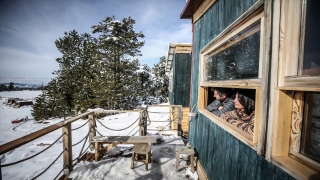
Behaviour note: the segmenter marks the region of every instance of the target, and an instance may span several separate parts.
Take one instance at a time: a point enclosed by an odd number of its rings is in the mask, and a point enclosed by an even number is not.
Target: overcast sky
[[[145,36],[145,45],[141,50],[143,55],[138,58],[141,64],[146,64],[150,67],[159,62],[160,57],[167,56],[168,46],[169,43],[191,43],[192,38],[191,27],[191,20],[180,19],[180,15],[186,3],[186,0],[70,0],[66,1],[62,0],[0,0],[0,83],[10,82],[19,83],[29,83],[36,84],[47,83],[53,77],[52,72],[59,69],[58,63],[54,60],[62,55],[55,46],[55,42],[59,37],[63,37],[63,32],[68,32],[74,29],[80,33],[91,33],[91,26],[96,25],[106,17],[114,15],[118,21],[130,16],[137,21],[133,28],[137,32],[142,31]]]

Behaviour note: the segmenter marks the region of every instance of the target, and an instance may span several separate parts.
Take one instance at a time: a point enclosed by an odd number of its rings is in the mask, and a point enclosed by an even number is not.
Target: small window
[[[243,79],[251,79],[258,78],[259,70],[260,32],[260,22],[255,24],[234,36],[221,46],[209,54],[205,55],[205,68],[204,81],[228,80]]]
[[[318,162],[320,162],[320,93],[318,92],[306,92],[305,99],[304,111],[303,124],[302,133],[301,144],[300,153]]]

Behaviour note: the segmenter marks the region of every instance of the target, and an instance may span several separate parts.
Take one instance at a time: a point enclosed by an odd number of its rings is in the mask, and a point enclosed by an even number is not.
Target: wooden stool
[[[193,148],[185,146],[176,146],[176,173],[178,170],[179,166],[182,167],[190,167],[192,172],[194,172],[194,156],[195,152]],[[180,165],[180,154],[184,154],[190,156],[190,165]]]
[[[151,161],[151,145],[147,144],[135,144],[133,149],[132,150],[132,156],[131,169],[133,169],[134,165],[134,161],[138,161],[146,163],[145,164],[145,169],[148,170],[148,163],[152,162]],[[144,155],[144,159],[140,157],[138,157],[142,155],[143,157]]]

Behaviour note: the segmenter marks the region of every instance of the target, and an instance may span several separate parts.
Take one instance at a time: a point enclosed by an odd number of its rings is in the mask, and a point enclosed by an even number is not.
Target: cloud
[[[1,63],[0,70],[0,77],[13,77],[36,78],[51,78],[53,70],[58,70],[58,64],[54,61],[58,54],[45,54],[47,53],[40,54],[36,54],[32,52],[28,51],[14,49],[8,48],[0,48],[0,60],[1,58],[0,65]]]
[[[74,29],[81,34],[86,32],[91,34],[91,26],[96,25],[107,16],[114,16],[119,20],[130,16],[137,21],[134,27],[136,32],[142,31],[145,36],[145,46],[141,49],[143,56],[139,58],[141,64],[146,64],[151,67],[158,62],[160,57],[167,56],[168,44],[172,42],[191,43],[192,32],[191,31],[191,22],[179,19],[180,13],[185,5],[185,1],[160,0],[162,1],[138,0],[112,0],[104,1],[100,0],[92,1],[79,0],[61,1],[24,0],[8,1],[0,1],[0,77],[22,77],[35,78],[39,77],[52,78],[51,72],[58,69],[58,63],[54,60],[61,56],[54,43],[59,37],[63,37],[65,31],[69,32]]]
[[[168,29],[168,31],[160,31],[156,34],[152,35],[152,37],[148,37],[146,41],[146,44],[142,49],[143,56],[139,58],[141,64],[147,64],[151,66],[159,62],[160,57],[165,56],[166,58],[168,51],[168,47],[169,43],[192,43],[192,41],[191,23],[184,23],[172,29]]]

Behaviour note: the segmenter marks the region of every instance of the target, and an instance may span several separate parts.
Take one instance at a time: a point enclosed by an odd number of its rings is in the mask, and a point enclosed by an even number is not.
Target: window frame
[[[272,61],[275,66],[271,73],[273,80],[276,81],[274,89],[269,90],[274,91],[272,100],[274,102],[269,113],[268,123],[267,146],[266,158],[297,179],[307,179],[314,176],[318,177],[320,173],[320,163],[317,162],[299,153],[300,147],[301,130],[302,126],[297,125],[303,120],[303,112],[304,106],[300,105],[304,103],[303,99],[305,92],[320,92],[320,76],[310,76],[300,75],[301,69],[301,65],[303,55],[304,35],[306,8],[306,0],[301,0],[297,1],[276,1],[273,8],[274,10],[273,35],[272,39],[273,43],[272,50]]]
[[[236,21],[230,26],[235,26],[232,30],[227,32],[223,32],[209,43],[200,51],[199,60],[199,78],[198,111],[207,117],[215,123],[244,143],[256,151],[259,139],[260,115],[260,103],[262,80],[262,72],[263,60],[264,28],[264,12],[262,7],[260,7],[245,19]],[[254,24],[260,22],[260,34],[259,69],[258,78],[254,79],[229,80],[209,81],[204,81],[205,58],[209,55],[215,50],[219,48],[224,45],[227,41]],[[255,121],[254,134],[255,135],[251,136],[245,132],[210,112],[206,110],[207,105],[208,93],[210,87],[236,88],[245,89],[255,89],[256,93],[255,106]]]

